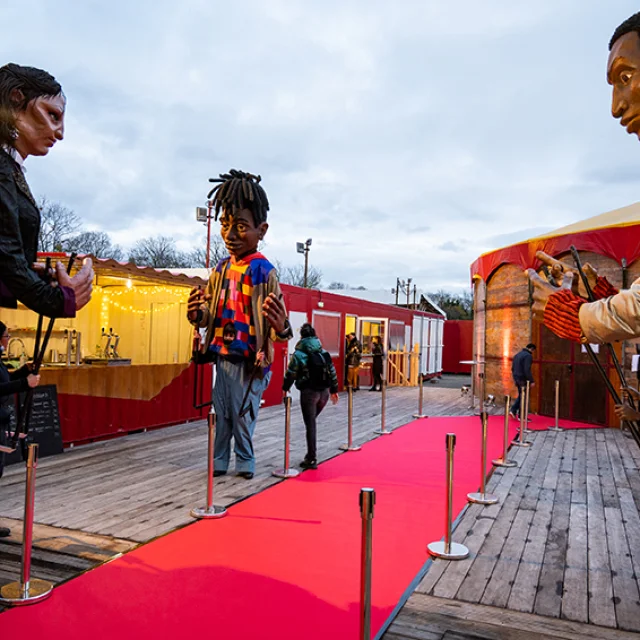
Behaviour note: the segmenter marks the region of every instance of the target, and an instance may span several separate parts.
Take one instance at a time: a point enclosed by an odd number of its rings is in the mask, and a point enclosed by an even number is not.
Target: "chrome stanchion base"
[[[438,542],[433,542],[427,545],[428,552],[433,556],[445,559],[452,560],[464,559],[469,556],[469,551],[467,547],[459,543],[451,542],[449,546],[449,550],[447,553],[445,541],[436,541]]]
[[[358,451],[362,448],[360,446],[354,445],[343,444],[339,446],[339,449],[345,451]]]
[[[499,501],[498,497],[491,494],[485,493],[475,492],[477,493],[469,493],[467,496],[468,501],[472,503],[487,505],[495,504]]]
[[[190,513],[191,517],[198,519],[209,519],[220,518],[224,517],[228,513],[224,507],[216,506],[215,505],[211,508],[196,508],[192,509]]]
[[[373,433],[377,435],[391,435],[392,433],[393,432],[385,429],[384,430],[380,429],[377,429],[379,430],[374,430],[374,432]]]
[[[415,419],[427,418],[430,416],[423,414],[413,414],[412,418],[413,417]]]
[[[511,442],[512,446],[524,447],[528,447],[532,446],[533,442],[524,440],[526,441],[520,442],[519,440],[515,440]]]
[[[499,458],[492,461],[492,465],[498,467],[504,467],[508,468],[517,467],[518,463],[515,461],[508,459]]]
[[[26,605],[36,603],[46,599],[51,595],[53,588],[53,584],[47,581],[39,579],[31,579],[26,593],[20,581],[7,584],[0,589],[0,604],[15,606]]]
[[[564,429],[560,427],[555,427],[557,426],[553,425],[547,428],[548,431],[556,432],[560,432],[564,430]]]
[[[299,475],[300,473],[298,470],[290,468],[286,469],[282,468],[273,471],[272,476],[285,479],[295,477]]]

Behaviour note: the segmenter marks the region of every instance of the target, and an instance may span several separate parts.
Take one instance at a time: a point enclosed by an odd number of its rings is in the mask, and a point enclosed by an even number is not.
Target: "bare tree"
[[[288,267],[284,266],[278,261],[274,265],[277,269],[280,282],[300,287],[304,287],[304,265],[297,265]],[[310,266],[308,270],[307,284],[307,288],[320,288],[322,283],[322,271],[316,267]]]
[[[120,246],[112,244],[110,237],[107,233],[99,231],[89,231],[87,232],[82,232],[66,240],[63,244],[63,250],[83,254],[90,254],[98,258],[110,258],[120,261],[124,259],[124,254]]]
[[[47,252],[64,250],[64,246],[67,240],[77,232],[81,226],[80,220],[72,210],[58,203],[49,201],[44,196],[39,203],[41,211],[41,222],[39,236],[39,250]]]
[[[342,282],[334,281],[329,284],[328,289],[331,290],[344,290],[349,288],[347,284]]]
[[[451,293],[441,289],[434,293],[429,293],[428,297],[436,303],[447,315],[450,320],[469,319],[473,319],[473,296],[469,291],[462,294]]]
[[[157,236],[143,239],[136,242],[129,255],[129,260],[135,264],[141,266],[148,266],[156,268],[177,268],[189,266],[187,256],[176,249],[175,239],[164,236]]]
[[[215,267],[219,261],[229,256],[221,236],[214,236],[211,238],[210,249],[210,267]],[[206,267],[206,246],[204,247],[198,247],[185,255],[185,259],[189,264],[190,267]]]

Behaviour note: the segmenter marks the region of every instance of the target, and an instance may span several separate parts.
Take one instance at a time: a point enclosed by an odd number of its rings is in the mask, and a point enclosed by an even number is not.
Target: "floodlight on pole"
[[[305,243],[297,242],[296,245],[296,249],[298,253],[304,254],[305,258],[304,275],[303,287],[307,288],[308,284],[308,257],[312,240],[311,238],[308,238]]]

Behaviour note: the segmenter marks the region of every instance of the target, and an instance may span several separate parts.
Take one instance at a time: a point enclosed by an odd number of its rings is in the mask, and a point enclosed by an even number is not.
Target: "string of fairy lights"
[[[105,327],[109,326],[109,315],[112,308],[139,316],[146,316],[152,313],[163,313],[169,311],[186,302],[185,288],[174,288],[160,285],[154,286],[139,286],[131,285],[130,280],[124,288],[101,287],[102,296],[101,309],[101,326]],[[117,301],[117,298],[129,295],[163,298],[157,302],[162,303],[169,297],[172,301],[157,307],[152,310],[150,306],[151,301],[145,302],[141,308],[130,303]]]

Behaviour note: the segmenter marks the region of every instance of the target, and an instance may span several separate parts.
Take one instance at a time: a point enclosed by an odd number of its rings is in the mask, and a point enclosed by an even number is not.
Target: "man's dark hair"
[[[609,43],[609,49],[610,51],[617,40],[628,33],[633,32],[640,34],[640,11],[627,19],[617,27]]]
[[[316,337],[316,332],[312,325],[308,323],[306,323],[301,326],[300,330],[300,334],[301,338]]]
[[[228,173],[219,175],[219,177],[209,181],[220,183],[211,190],[206,198],[211,199],[213,195],[214,211],[214,219],[217,220],[220,210],[232,216],[243,209],[250,209],[256,226],[266,221],[269,204],[265,190],[260,186],[261,176],[232,169]]]
[[[56,97],[63,94],[61,85],[47,72],[37,68],[22,66],[14,63],[10,63],[0,67],[0,144],[14,146],[16,134],[16,113],[25,110],[28,104],[33,100],[40,97]],[[16,92],[22,93],[22,99],[16,100]]]
[[[526,349],[531,350],[536,350],[537,347],[536,346],[534,343],[530,343],[526,345]]]

